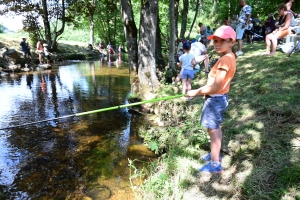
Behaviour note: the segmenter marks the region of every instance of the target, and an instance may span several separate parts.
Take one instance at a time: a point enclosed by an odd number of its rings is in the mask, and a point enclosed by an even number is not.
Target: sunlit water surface
[[[136,154],[128,151],[128,146],[139,144],[140,140],[137,136],[136,130],[143,120],[130,114],[127,109],[119,109],[110,111],[76,117],[77,116],[9,129],[0,130],[0,196],[9,199],[54,199],[77,198],[87,196],[96,199],[134,199],[129,182],[129,175],[128,158],[137,158]],[[130,91],[130,86],[128,66],[123,64],[109,63],[102,61],[80,62],[45,70],[0,76],[0,128],[10,127],[26,123],[34,122],[123,104],[127,103],[126,98]]]

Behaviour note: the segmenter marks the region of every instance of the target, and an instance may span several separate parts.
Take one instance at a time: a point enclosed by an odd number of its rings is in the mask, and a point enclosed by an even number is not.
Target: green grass
[[[245,54],[237,59],[237,72],[231,86],[230,97],[230,103],[222,128],[224,134],[222,147],[223,151],[223,163],[224,173],[220,175],[205,175],[198,173],[198,169],[203,163],[199,160],[199,156],[209,151],[209,139],[205,131],[199,124],[203,99],[199,97],[187,102],[177,99],[170,101],[160,102],[155,105],[154,112],[158,116],[161,126],[144,127],[139,131],[150,148],[160,154],[159,162],[149,170],[148,177],[144,180],[144,184],[135,189],[139,199],[284,199],[300,199],[300,193],[300,113],[300,95],[299,91],[300,81],[300,64],[299,54],[294,54],[289,57],[279,51],[272,57],[263,56],[266,47],[263,42],[250,45],[244,45],[243,49]],[[163,88],[159,91],[159,95],[172,95],[180,93],[181,89],[165,84]],[[204,74],[200,74],[193,81],[193,89],[207,83]]]

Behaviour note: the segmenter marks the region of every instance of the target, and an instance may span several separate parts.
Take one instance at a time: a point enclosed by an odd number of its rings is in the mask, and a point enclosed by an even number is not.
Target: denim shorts
[[[237,40],[241,40],[243,37],[244,32],[246,28],[244,27],[243,29],[242,24],[238,24],[236,28],[236,38]]]
[[[223,96],[219,96],[211,97],[206,98],[202,111],[202,115],[201,117],[200,124],[205,127],[211,129],[218,129],[220,126],[223,120],[224,114],[228,105],[228,94],[224,94]]]
[[[189,79],[187,78],[192,79],[194,78],[194,74],[195,74],[194,70],[189,70],[186,69],[182,70],[182,72],[180,78],[185,79]]]

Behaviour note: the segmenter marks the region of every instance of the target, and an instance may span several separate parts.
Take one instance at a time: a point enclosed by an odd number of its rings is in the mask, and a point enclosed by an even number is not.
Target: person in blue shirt
[[[24,58],[27,58],[26,53],[27,53],[27,49],[26,38],[22,38],[22,42],[20,44]]]
[[[194,77],[194,68],[196,64],[195,57],[194,55],[190,53],[191,45],[189,41],[185,41],[187,42],[184,42],[183,47],[184,54],[179,57],[179,62],[177,65],[182,68],[181,69],[181,73],[180,77],[182,80],[182,94],[186,94],[186,92],[191,90],[191,81]]]

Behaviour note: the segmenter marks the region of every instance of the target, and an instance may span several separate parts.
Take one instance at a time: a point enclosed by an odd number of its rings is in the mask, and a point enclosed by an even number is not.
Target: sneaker
[[[223,171],[221,164],[214,164],[211,162],[209,162],[203,166],[199,169],[201,172],[216,173],[222,173]]]
[[[243,55],[243,52],[241,51],[237,51],[236,53],[236,57],[237,56]]]
[[[211,161],[211,153],[209,153],[201,157],[201,159],[207,162],[207,161]],[[223,156],[219,155],[219,162],[222,162],[222,157]]]

